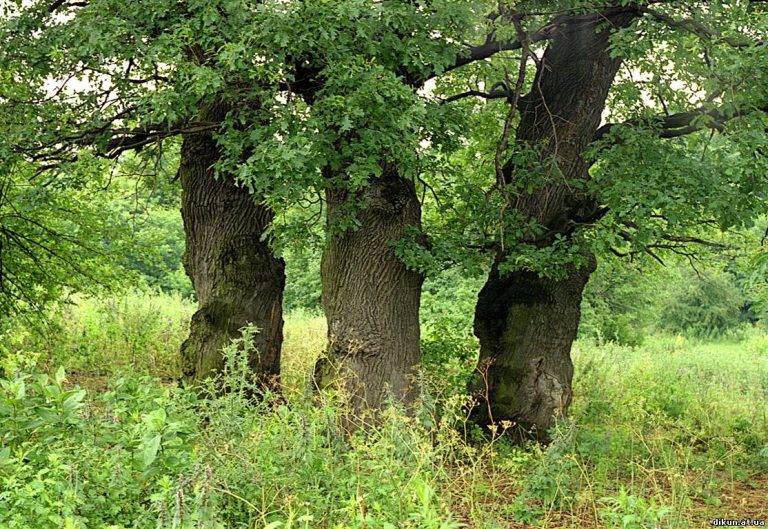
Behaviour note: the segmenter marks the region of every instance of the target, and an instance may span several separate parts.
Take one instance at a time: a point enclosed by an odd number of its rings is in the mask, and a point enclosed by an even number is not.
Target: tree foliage
[[[430,186],[440,194],[434,219],[428,214],[431,232],[439,235],[438,257],[447,262],[456,261],[456,247],[471,251],[461,258],[472,261],[474,252],[506,248],[506,269],[530,269],[545,274],[556,274],[563,264],[578,261],[584,249],[602,254],[688,253],[708,243],[706,235],[713,231],[748,229],[763,210],[768,184],[766,176],[766,111],[768,104],[764,37],[766,33],[765,6],[750,2],[648,3],[639,3],[636,23],[613,34],[611,53],[624,61],[610,92],[606,111],[591,147],[584,155],[591,165],[588,179],[568,182],[574,194],[585,192],[593,206],[590,215],[574,215],[559,229],[541,225],[514,207],[519,198],[557,184],[561,176],[556,163],[548,166],[530,146],[509,144],[500,162],[516,167],[513,181],[498,186],[494,158],[506,119],[514,129],[520,120],[508,103],[516,97],[511,70],[518,57],[497,56],[439,79],[435,94],[470,116],[465,145],[450,157],[451,171],[430,173]],[[534,43],[560,10],[545,10],[546,15],[525,16],[525,2],[510,8],[523,21],[533,52],[519,93],[534,92],[532,69],[541,58],[542,43]]]

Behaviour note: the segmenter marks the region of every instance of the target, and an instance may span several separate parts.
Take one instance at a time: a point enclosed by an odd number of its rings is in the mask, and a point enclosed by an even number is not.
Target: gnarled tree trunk
[[[571,346],[578,330],[582,293],[595,264],[571,270],[565,279],[559,280],[543,278],[534,273],[523,271],[500,275],[497,266],[493,267],[488,280],[479,294],[476,310],[474,331],[481,344],[481,359],[478,367],[477,392],[483,402],[475,410],[474,419],[484,425],[505,420],[514,422],[516,431],[542,440],[558,418],[564,416],[571,402],[573,367],[570,356]]]
[[[479,295],[475,318],[475,333],[480,343],[479,373],[474,390],[480,401],[473,415],[480,424],[511,420],[517,427],[517,432],[545,440],[557,417],[564,416],[571,401],[572,365],[569,353],[578,328],[583,288],[595,267],[593,255],[585,256],[586,266],[568,268],[566,279],[555,281],[527,271],[514,271],[502,276],[499,265],[508,256],[501,251],[497,256],[488,280]],[[589,167],[581,155],[591,141],[599,124],[608,92],[621,61],[609,55],[609,36],[614,28],[627,26],[638,16],[632,7],[610,9],[600,14],[561,17],[555,37],[539,63],[531,92],[519,100],[520,122],[516,135],[517,144],[538,150],[540,163],[553,169],[545,186],[518,197],[511,207],[546,228],[546,234],[529,241],[538,246],[550,245],[556,235],[568,237],[579,223],[599,217],[600,210],[582,186],[573,185],[575,180],[587,181]],[[517,169],[511,161],[503,170],[507,183],[513,182]]]
[[[360,226],[353,230],[339,231],[335,224],[340,216],[345,214],[346,196],[344,192],[331,190],[327,192],[329,239],[323,256],[321,268],[323,288],[322,301],[328,324],[328,348],[325,356],[318,361],[315,371],[315,382],[319,388],[340,384],[349,394],[353,414],[358,415],[367,410],[380,410],[390,399],[407,405],[413,401],[418,391],[414,375],[420,359],[419,303],[423,278],[421,274],[406,267],[395,254],[393,244],[407,235],[409,228],[420,227],[420,206],[413,183],[400,177],[395,168],[387,168],[381,177],[373,180],[357,198],[365,202],[356,216]]]
[[[265,237],[265,231],[274,216],[271,210],[258,202],[248,191],[225,178],[215,179],[213,167],[220,157],[220,149],[210,132],[186,135],[183,141],[179,174],[182,186],[182,215],[186,236],[185,268],[194,285],[199,307],[192,317],[189,336],[182,345],[182,368],[185,379],[190,382],[198,381],[219,372],[223,366],[222,348],[239,335],[239,329],[250,323],[260,329],[255,338],[255,352],[248,361],[254,374],[263,384],[274,385],[279,379],[283,324],[282,300],[285,283],[284,261],[274,256]],[[201,120],[219,122],[226,113],[219,108],[207,110]]]

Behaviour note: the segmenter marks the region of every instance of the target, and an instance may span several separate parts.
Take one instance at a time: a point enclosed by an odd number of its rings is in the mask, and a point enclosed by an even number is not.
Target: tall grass
[[[559,425],[551,446],[511,446],[502,435],[480,436],[464,421],[466,397],[459,393],[433,394],[422,412],[411,418],[392,408],[375,428],[349,436],[337,426],[344,407],[331,396],[318,403],[307,395],[308,377],[326,338],[323,319],[309,312],[287,315],[283,367],[287,402],[269,399],[256,405],[236,393],[203,400],[165,381],[179,375],[176,354],[193,307],[187,300],[169,296],[133,294],[116,300],[82,300],[53,316],[56,329],[38,336],[17,325],[2,341],[4,378],[0,388],[0,527],[69,527],[256,528],[301,527],[417,528],[580,527],[633,528],[706,526],[713,517],[766,518],[768,459],[768,337],[758,333],[743,336],[741,341],[710,343],[665,336],[650,337],[641,348],[580,342],[575,347],[574,401],[570,419]],[[245,341],[228,348],[232,366],[249,345]],[[435,380],[445,375],[436,364],[428,375]],[[60,366],[72,374],[65,381]],[[76,383],[91,389],[82,393]]]
[[[146,292],[133,292],[117,297],[94,298],[77,297],[53,309],[43,320],[44,324],[33,332],[18,327],[14,328],[6,339],[15,343],[17,348],[44,355],[42,360],[50,366],[65,366],[70,372],[96,376],[119,374],[127,371],[165,378],[177,377],[180,369],[178,350],[188,331],[189,319],[194,310],[194,304],[181,296]]]

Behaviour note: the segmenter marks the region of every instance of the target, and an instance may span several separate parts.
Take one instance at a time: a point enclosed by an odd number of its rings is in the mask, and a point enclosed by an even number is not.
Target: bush
[[[434,278],[430,278],[425,282],[422,294],[421,310],[422,330],[421,339],[424,370],[430,375],[433,380],[438,379],[448,386],[445,390],[453,393],[465,391],[467,380],[477,364],[478,344],[473,332],[474,307],[484,278],[463,278],[454,270],[449,270]]]
[[[377,427],[348,436],[339,426],[343,407],[331,399],[316,407],[310,399],[288,406],[269,395],[254,403],[247,368],[251,329],[242,337],[226,349],[227,369],[222,379],[207,385],[208,398],[198,399],[195,393],[179,388],[164,387],[155,381],[135,375],[115,379],[106,393],[87,400],[85,390],[66,387],[63,369],[52,379],[41,373],[29,359],[7,357],[5,365],[10,375],[0,381],[0,484],[0,527],[45,529],[99,527],[217,528],[290,527],[458,528],[439,494],[446,478],[441,469],[444,448],[437,447],[415,420],[392,408]],[[215,389],[222,383],[231,390],[223,395]]]
[[[711,338],[723,336],[727,332],[738,328],[741,324],[741,309],[745,301],[742,294],[729,274],[711,270],[701,277],[689,270],[682,270],[680,280],[673,285],[662,309],[660,321],[660,326],[670,332],[704,338]]]
[[[700,338],[715,338],[732,336],[760,318],[760,313],[743,290],[735,276],[718,268],[717,263],[709,263],[699,274],[686,262],[670,261],[666,268],[652,263],[641,263],[643,268],[615,258],[605,258],[590,279],[584,293],[579,336],[600,343],[613,342],[624,345],[640,345],[650,335],[658,331]]]
[[[195,420],[177,392],[143,378],[117,379],[108,391],[91,400],[86,400],[85,389],[67,387],[63,368],[52,378],[35,369],[34,361],[7,357],[4,365],[10,375],[0,380],[0,446],[0,526],[9,529],[46,529],[100,527],[150,526],[154,517],[149,498],[159,479],[175,479],[190,463],[193,452],[189,437],[195,433]]]
[[[321,311],[321,299],[322,289],[320,271],[320,250],[314,247],[300,248],[290,248],[285,251],[286,271],[286,285],[284,295],[284,308],[287,313],[296,310]]]
[[[595,273],[593,273],[585,289],[582,305],[582,316],[579,332],[579,337],[591,339],[599,343],[610,342],[626,345],[638,345],[643,342],[657,316],[656,310],[658,303],[659,291],[657,287],[662,271],[658,270],[656,275],[647,275],[641,268],[633,266],[628,262],[606,257],[600,263]],[[648,263],[649,267],[659,268]]]
[[[71,372],[104,375],[123,373],[128,369],[145,374],[151,373],[166,378],[176,378],[180,372],[178,351],[188,332],[189,319],[194,310],[194,304],[178,294],[135,291],[111,298],[76,297],[51,309],[39,326],[28,328],[22,325],[23,321],[15,321],[0,337],[0,353],[10,354],[19,350],[41,353],[41,362],[49,366],[66,366]]]

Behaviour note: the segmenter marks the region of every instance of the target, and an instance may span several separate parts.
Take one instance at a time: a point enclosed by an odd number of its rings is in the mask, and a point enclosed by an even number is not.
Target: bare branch
[[[494,89],[489,92],[485,92],[477,90],[470,90],[457,94],[451,96],[440,101],[440,104],[446,104],[469,97],[479,97],[487,99],[493,99],[508,98],[513,94],[505,87],[502,89]]]
[[[88,5],[88,1],[73,1],[69,2],[66,0],[56,0],[50,4],[47,9],[48,13],[52,14],[59,10],[60,8],[65,7],[84,7]]]

